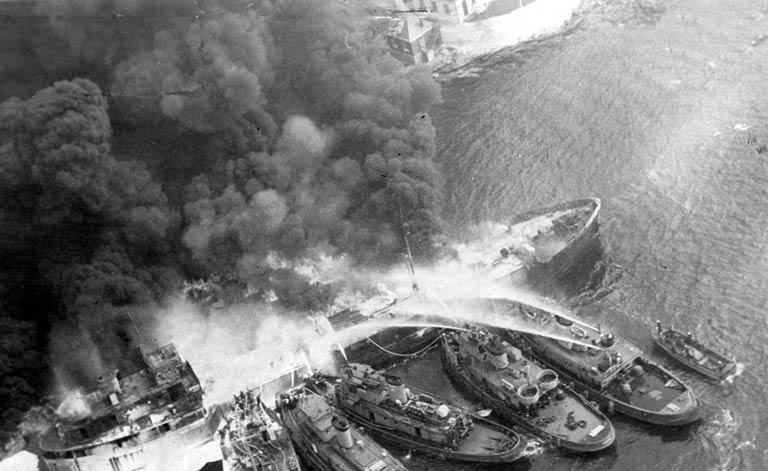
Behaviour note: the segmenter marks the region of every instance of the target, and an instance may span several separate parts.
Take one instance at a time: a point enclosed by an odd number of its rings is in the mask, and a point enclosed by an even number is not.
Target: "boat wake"
[[[734,372],[722,380],[721,384],[730,384],[730,385],[734,384],[735,379],[740,376],[745,370],[745,366],[742,362],[737,362]]]
[[[749,460],[746,455],[748,451],[755,448],[754,441],[750,439],[745,439],[739,432],[742,422],[733,412],[727,409],[723,409],[718,412],[716,417],[708,421],[702,431],[703,446],[706,454],[711,458],[713,465],[709,467],[709,471],[728,471],[738,469],[750,469],[747,465]]]

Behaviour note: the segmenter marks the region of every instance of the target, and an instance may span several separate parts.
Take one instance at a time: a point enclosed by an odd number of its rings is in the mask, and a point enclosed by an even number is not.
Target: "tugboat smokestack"
[[[354,441],[353,441],[349,425],[347,421],[336,416],[332,421],[332,426],[336,429],[337,433],[337,439],[340,446],[345,449],[351,449],[354,445]]]
[[[488,345],[488,352],[492,355],[491,362],[496,368],[500,370],[506,368],[509,364],[508,358],[507,351],[504,345],[495,339],[490,343]]]
[[[398,401],[403,405],[408,402],[407,392],[406,394],[405,386],[401,377],[394,375],[388,375],[386,378],[387,383],[391,386],[390,391],[391,396],[393,400]]]

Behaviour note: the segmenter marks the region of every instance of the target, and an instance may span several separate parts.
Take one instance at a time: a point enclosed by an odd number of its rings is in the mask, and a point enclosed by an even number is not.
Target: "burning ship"
[[[391,320],[395,315],[393,311],[411,302],[415,295],[383,300],[374,299],[376,308],[370,312],[366,312],[358,306],[345,309],[317,319],[318,329],[329,335],[335,335],[339,332],[348,331],[345,346],[340,348],[339,353],[350,361],[371,365],[375,368],[384,368],[396,360],[413,356],[435,344],[439,336],[439,328],[424,326],[398,326],[394,323],[390,326],[367,330],[358,328],[371,321]]]
[[[377,436],[394,443],[434,456],[468,462],[510,463],[538,452],[538,447],[511,429],[475,415],[471,415],[466,408],[457,407],[435,396],[406,388],[400,376],[382,374],[373,370],[369,365],[353,364],[346,366],[336,389],[337,405],[348,417]]]
[[[254,395],[253,389],[236,395],[226,416],[226,424],[221,431],[221,445],[223,457],[224,471],[241,471],[261,469],[275,471],[299,471],[301,468],[289,436],[277,414],[262,403],[260,395]]]
[[[609,413],[617,412],[647,423],[662,425],[683,425],[697,421],[701,414],[699,404],[692,390],[678,378],[658,364],[645,357],[642,350],[625,340],[584,323],[577,325],[571,320],[533,308],[521,306],[521,310],[541,325],[553,324],[572,340],[557,340],[532,334],[522,334],[518,337],[525,342],[537,357],[574,382],[575,386],[586,395],[603,404]]]
[[[356,430],[328,403],[327,398],[304,388],[299,388],[280,395],[279,411],[300,455],[311,468],[318,471],[406,471],[405,466],[370,438]]]
[[[274,398],[283,391],[292,389],[303,383],[312,373],[309,363],[285,366],[278,374],[253,388],[235,395],[229,406],[229,410],[226,416],[226,423],[219,431],[224,471],[266,470],[275,471],[299,471],[301,467],[287,429],[275,410],[270,408],[261,398]]]
[[[569,387],[560,383],[557,374],[553,370],[541,368],[531,360],[523,356],[520,350],[484,329],[473,326],[464,331],[447,332],[443,336],[441,353],[444,366],[450,378],[463,389],[469,392],[506,419],[541,437],[556,446],[575,452],[593,452],[602,450],[612,445],[615,439],[615,429],[609,420],[593,405]]]
[[[495,279],[510,277],[517,282],[525,281],[534,285],[547,285],[554,282],[561,286],[575,290],[581,287],[576,285],[590,279],[591,272],[602,257],[603,251],[598,232],[599,226],[598,217],[602,202],[598,197],[568,201],[524,212],[515,216],[506,227],[502,239],[491,241],[492,250],[484,250],[471,256],[471,260],[477,270]]]
[[[202,400],[203,393],[199,380],[187,361],[182,359],[173,344],[168,345],[146,352],[138,348],[129,366],[99,378],[97,388],[86,395],[74,399],[80,409],[78,414],[62,413],[71,404],[63,403],[59,410],[57,422],[40,440],[41,458],[46,469],[50,471],[133,471],[198,470],[207,463],[220,460],[221,456],[213,437],[222,420],[220,409],[206,410]]]

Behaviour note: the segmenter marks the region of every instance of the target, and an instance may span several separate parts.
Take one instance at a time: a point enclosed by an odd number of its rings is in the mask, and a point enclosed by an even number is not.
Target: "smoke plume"
[[[0,300],[4,309],[1,319],[20,340],[0,353],[48,359],[47,376],[73,389],[86,386],[101,370],[119,367],[123,355],[142,341],[135,332],[162,324],[170,295],[178,292],[184,279],[219,279],[225,285],[268,301],[276,300],[297,310],[325,309],[339,291],[297,269],[305,258],[320,254],[346,260],[352,270],[369,265],[384,267],[401,260],[407,230],[415,258],[427,261],[439,252],[441,228],[440,211],[442,177],[435,163],[435,132],[428,112],[440,99],[439,88],[426,68],[406,68],[387,54],[385,43],[366,22],[330,3],[301,0],[263,2],[59,0],[39,4],[38,17],[13,19],[4,27],[0,97],[0,217]],[[33,396],[45,379],[10,364],[0,389],[0,404],[20,403],[16,396]]]

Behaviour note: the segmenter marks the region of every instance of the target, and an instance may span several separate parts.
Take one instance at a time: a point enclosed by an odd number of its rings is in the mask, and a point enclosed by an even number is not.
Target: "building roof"
[[[394,37],[413,43],[433,29],[434,23],[424,18],[414,15],[403,15],[402,18],[393,19],[387,35]]]

